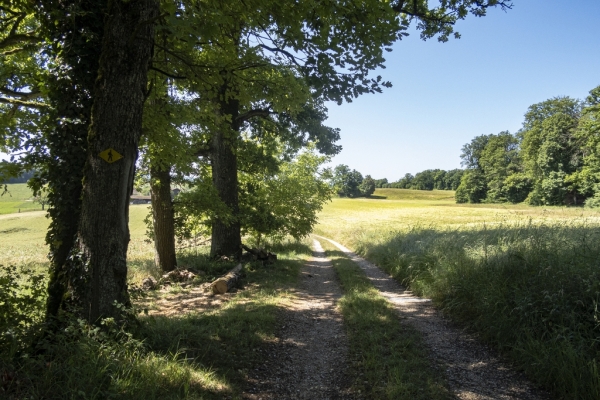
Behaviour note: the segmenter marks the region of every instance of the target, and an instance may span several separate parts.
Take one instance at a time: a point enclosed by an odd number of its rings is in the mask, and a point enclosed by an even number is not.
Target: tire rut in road
[[[432,305],[430,300],[414,296],[391,277],[376,266],[358,256],[342,245],[328,238],[313,235],[318,238],[329,241],[360,266],[372,283],[390,303],[392,303],[402,318],[422,334],[425,342],[429,348],[432,360],[445,372],[449,388],[458,398],[468,400],[523,399],[527,400],[550,399],[548,394],[538,389],[521,374],[513,369],[489,348],[478,342],[474,336],[457,327],[444,318]]]
[[[243,395],[243,399],[312,399],[350,399],[357,398],[350,392],[351,380],[346,369],[347,361],[348,345],[341,316],[336,307],[336,303],[343,295],[331,262],[327,259],[319,242],[315,240],[313,256],[303,269],[300,285],[291,306],[280,312],[281,329],[276,340],[261,350],[267,352],[267,362],[248,374],[248,384]]]

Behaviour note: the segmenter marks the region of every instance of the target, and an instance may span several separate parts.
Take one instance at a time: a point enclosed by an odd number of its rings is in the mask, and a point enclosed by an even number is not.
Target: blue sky
[[[332,165],[346,164],[365,175],[396,180],[406,173],[414,173],[431,168],[451,169],[460,167],[460,148],[475,136],[508,130],[513,133],[521,127],[523,116],[529,106],[556,96],[567,96],[584,99],[592,88],[600,85],[600,0],[513,0],[514,8],[505,12],[495,8],[484,18],[470,16],[456,25],[462,39],[441,43],[436,40],[422,41],[416,32],[396,44],[392,53],[387,53],[387,69],[377,72],[395,85],[381,94],[365,95],[348,104],[328,104],[329,114],[327,125],[340,128],[342,152],[333,159]]]

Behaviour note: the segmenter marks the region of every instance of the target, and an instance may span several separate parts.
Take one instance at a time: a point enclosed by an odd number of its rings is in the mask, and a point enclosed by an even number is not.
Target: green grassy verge
[[[327,251],[327,255],[332,261],[345,293],[339,303],[350,344],[350,355],[353,367],[358,377],[354,384],[355,390],[359,390],[370,399],[404,399],[419,400],[450,399],[454,397],[445,389],[439,372],[432,367],[420,335],[407,325],[402,323],[398,314],[388,302],[383,298],[356,264],[327,242],[323,241],[322,245]]]
[[[286,289],[296,284],[300,267],[311,252],[306,244],[288,243],[275,249],[280,259],[274,266],[247,266],[242,290],[223,306],[206,311],[177,316],[141,316],[137,328],[125,332],[108,325],[101,329],[75,323],[44,344],[45,354],[36,356],[22,341],[13,341],[17,346],[5,343],[0,349],[0,398],[13,399],[34,398],[57,399],[210,399],[239,398],[246,376],[246,371],[263,361],[263,353],[258,351],[263,343],[275,335],[277,310],[291,298]],[[201,260],[202,266],[208,275],[215,275],[225,267],[220,263],[210,265]],[[7,317],[0,306],[0,331],[6,334]],[[41,323],[41,312],[36,320],[28,321],[34,329]],[[43,298],[36,305],[43,308]],[[189,255],[186,262],[194,262]]]
[[[561,224],[516,222],[487,225],[482,224],[456,229],[437,227],[416,227],[404,232],[357,232],[349,245],[372,262],[376,263],[402,283],[418,294],[429,297],[447,314],[463,322],[480,333],[482,338],[510,356],[534,380],[561,398],[600,399],[600,342],[597,337],[600,330],[600,231],[596,222],[588,220],[565,220]]]

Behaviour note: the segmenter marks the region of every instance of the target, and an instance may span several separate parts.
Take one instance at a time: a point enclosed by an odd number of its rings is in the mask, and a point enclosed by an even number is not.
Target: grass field
[[[321,213],[316,233],[340,241],[380,266],[419,295],[430,297],[447,314],[479,332],[481,337],[507,354],[532,378],[561,398],[600,399],[600,344],[598,338],[600,320],[600,212],[580,208],[530,207],[523,205],[456,205],[445,192],[431,192],[428,197],[410,190],[388,189],[374,193],[387,199],[335,199]]]
[[[42,206],[33,202],[32,199],[33,195],[31,191],[24,182],[19,184],[7,184],[8,191],[1,196],[0,197],[0,215],[13,213],[35,211],[42,210]],[[0,194],[4,191],[4,187],[0,188]]]
[[[335,233],[338,239],[354,240],[354,233],[360,231],[375,231],[379,233],[406,229],[417,226],[423,227],[468,229],[485,222],[489,226],[518,221],[553,222],[569,221],[575,218],[586,218],[590,221],[600,221],[600,212],[579,208],[551,207],[531,207],[526,205],[488,204],[455,204],[453,191],[423,191],[400,189],[377,189],[374,195],[387,198],[377,198],[372,199],[360,198],[355,199],[337,198],[325,206],[319,217],[319,223],[316,228],[316,234],[331,226],[336,226]]]
[[[45,243],[45,237],[49,222],[44,211],[34,211],[30,212],[0,215],[0,251],[1,257],[0,264],[9,265],[24,265],[42,270],[47,269],[48,263],[47,255],[48,249]],[[143,221],[149,211],[149,205],[131,205],[130,210],[130,228],[131,240],[129,245],[128,258],[130,279],[137,282],[149,275],[158,275],[158,271],[154,266],[153,245],[147,241],[145,224]]]
[[[455,205],[452,191],[377,190],[373,199],[335,199],[322,210],[315,232],[342,242],[381,267],[418,294],[432,298],[445,313],[480,333],[480,337],[507,354],[533,379],[560,398],[600,399],[600,308],[600,212],[580,208],[530,207],[523,205]],[[246,287],[227,306],[182,317],[141,317],[141,325],[132,334],[117,334],[115,339],[105,339],[95,328],[75,327],[67,335],[50,343],[48,351],[55,361],[19,358],[18,364],[0,364],[0,373],[16,374],[22,383],[16,396],[39,398],[78,398],[80,393],[90,393],[89,398],[221,398],[238,395],[245,378],[246,369],[261,362],[261,353],[254,350],[274,334],[277,308],[290,298],[284,288],[293,286],[301,264],[311,251],[302,244],[288,244],[276,250],[281,256],[276,268],[249,269]],[[353,367],[365,374],[364,389],[376,398],[413,397],[416,389],[422,398],[446,398],[443,382],[422,362],[420,339],[392,320],[389,308],[349,260],[327,248],[346,292],[340,305],[358,364]],[[43,211],[0,215],[0,264],[26,266],[44,274],[47,268],[45,234],[48,222]],[[144,218],[148,212],[148,205],[130,207],[129,281],[135,283],[149,275],[159,276],[154,264],[152,245],[146,241]],[[9,293],[0,289],[0,323],[6,323],[7,308],[43,309],[43,301],[37,305],[25,296],[18,302],[1,300]],[[207,265],[201,250],[179,255],[181,263]],[[389,354],[388,349],[399,343],[410,343],[401,354]],[[225,266],[216,265],[208,274],[218,274]],[[385,336],[397,338],[380,348]],[[16,356],[14,349],[0,349]],[[0,335],[0,341],[13,339]]]

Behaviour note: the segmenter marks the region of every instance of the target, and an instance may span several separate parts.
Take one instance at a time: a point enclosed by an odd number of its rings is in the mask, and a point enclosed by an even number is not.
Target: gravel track
[[[421,333],[429,349],[432,360],[445,372],[449,389],[460,399],[470,400],[505,399],[522,399],[527,400],[550,399],[548,394],[538,389],[520,373],[516,371],[490,348],[479,343],[474,336],[457,327],[445,318],[432,306],[431,301],[413,295],[387,274],[371,263],[358,256],[342,245],[328,238],[315,235],[313,236],[330,242],[360,266],[372,283],[390,303],[394,305],[401,318]]]
[[[326,258],[319,242],[315,240],[313,258],[303,267],[301,282],[291,306],[281,312],[279,316],[282,326],[275,341],[265,346],[262,351],[267,352],[267,363],[248,373],[248,384],[243,394],[244,399],[262,400],[269,399],[353,399],[357,397],[350,392],[351,380],[346,370],[347,362],[348,345],[341,316],[335,305],[342,295],[341,289],[331,262]]]

